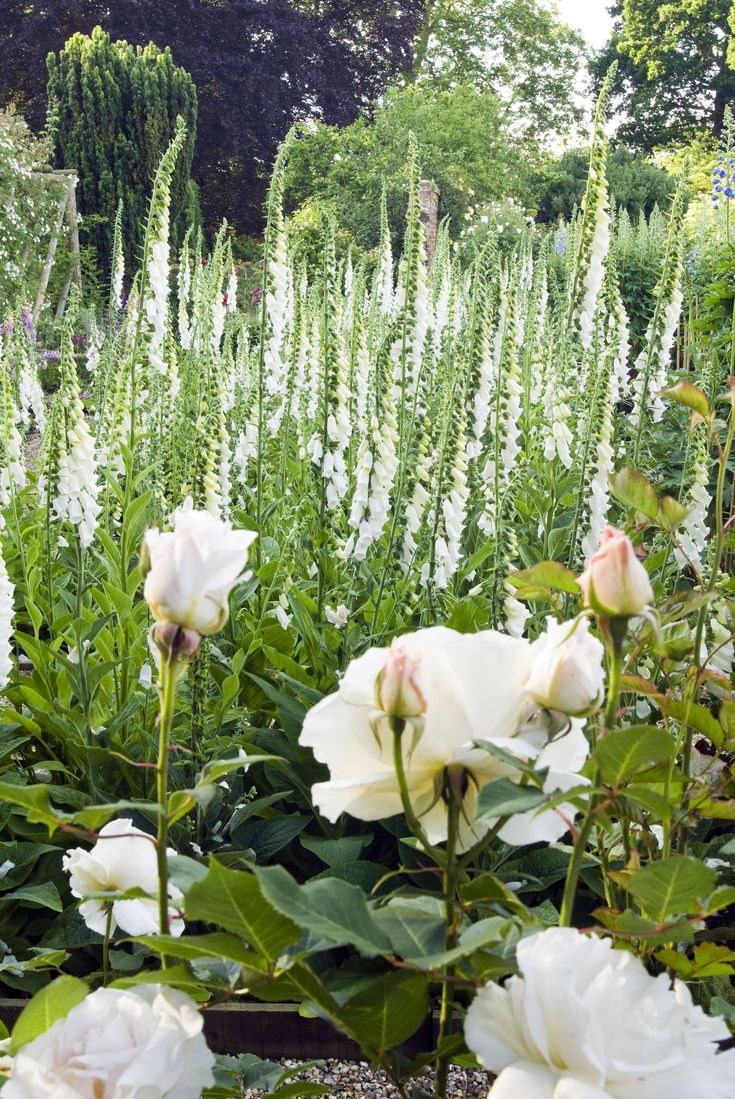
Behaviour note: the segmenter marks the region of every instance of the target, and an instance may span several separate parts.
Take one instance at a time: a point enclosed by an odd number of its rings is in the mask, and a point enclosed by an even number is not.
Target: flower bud
[[[578,717],[590,714],[599,704],[604,694],[603,645],[589,633],[588,619],[583,618],[576,623],[558,623],[552,618],[548,618],[546,632],[532,645],[533,665],[524,689],[536,704],[545,708]]]
[[[230,591],[245,577],[243,570],[247,561],[248,548],[257,535],[248,530],[233,530],[231,526],[206,512],[193,510],[189,501],[174,513],[174,530],[166,533],[152,527],[146,532],[141,557],[141,569],[145,576],[144,595],[154,618],[160,622],[168,622],[203,635],[211,635],[222,629],[228,619]]]
[[[192,630],[183,628],[174,623],[166,622],[158,622],[151,628],[150,637],[160,653],[163,661],[172,662],[182,659],[187,660],[196,655],[201,640],[199,634]]]
[[[395,718],[408,719],[423,715],[426,710],[426,702],[418,682],[418,661],[398,642],[394,642],[391,646],[386,664],[376,679],[376,701],[379,708],[385,713]]]
[[[622,532],[608,526],[602,531],[599,547],[589,560],[586,570],[578,577],[578,583],[584,594],[584,604],[598,614],[610,617],[629,617],[641,613],[653,599],[653,592],[648,574],[636,555],[630,539]]]

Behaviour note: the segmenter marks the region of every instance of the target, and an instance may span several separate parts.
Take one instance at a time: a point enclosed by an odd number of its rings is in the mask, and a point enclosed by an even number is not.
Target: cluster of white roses
[[[465,807],[460,826],[459,850],[470,848],[496,822],[472,820],[479,790],[492,780],[518,771],[474,743],[488,740],[523,760],[549,768],[545,790],[563,790],[574,785],[589,751],[580,720],[572,717],[567,733],[549,742],[548,724],[539,712],[541,707],[577,714],[587,713],[597,705],[603,688],[602,644],[590,635],[585,619],[571,625],[550,624],[546,634],[534,644],[487,630],[470,636],[439,626],[403,636],[388,648],[373,648],[351,663],[336,694],[327,697],[307,714],[300,739],[330,770],[330,779],[312,787],[312,796],[323,815],[334,822],[343,811],[364,820],[377,820],[402,812],[401,792],[393,761],[391,716],[421,720],[420,737],[403,737],[402,751],[410,801],[431,843],[447,839],[447,806],[435,795],[446,769],[461,768],[467,772]],[[520,814],[509,820],[499,834],[510,843],[557,840],[567,828],[563,806],[558,812]]]
[[[376,820],[402,812],[401,786],[394,766],[392,717],[421,723],[418,735],[403,737],[401,751],[410,803],[432,844],[447,839],[447,805],[438,795],[445,773],[462,769],[466,778],[458,850],[467,850],[499,822],[492,819],[474,820],[479,791],[491,781],[519,773],[502,758],[485,750],[477,742],[487,741],[525,762],[547,770],[543,791],[550,794],[576,786],[589,751],[582,720],[599,706],[604,690],[603,645],[589,633],[587,617],[560,624],[549,618],[545,633],[534,643],[490,630],[468,636],[440,626],[401,636],[388,648],[372,648],[350,664],[337,692],[321,701],[306,716],[300,740],[330,769],[330,779],[312,786],[312,797],[325,818],[334,821],[344,812],[363,820]],[[654,597],[648,577],[627,536],[606,527],[599,548],[579,580],[587,605],[600,615],[626,617],[641,612]],[[569,803],[513,815],[498,833],[508,843],[520,845],[559,839],[568,829],[575,810]],[[569,717],[563,733],[554,736],[549,710]]]
[[[458,850],[467,850],[497,822],[473,819],[479,791],[491,780],[516,773],[507,756],[545,768],[544,791],[551,793],[577,785],[588,750],[583,721],[601,704],[604,689],[603,646],[590,632],[587,616],[568,622],[548,620],[545,632],[534,643],[488,630],[469,636],[438,626],[401,637],[388,648],[372,648],[350,665],[338,691],[309,711],[301,738],[330,769],[330,780],[313,786],[314,801],[329,820],[347,812],[366,821],[388,817],[404,808],[393,754],[397,727],[413,729],[399,744],[410,805],[431,844],[447,839],[447,806],[440,795],[448,773],[463,771]],[[685,986],[650,977],[636,957],[571,929],[551,929],[522,941],[518,949],[519,974],[502,987],[492,983],[480,992],[466,1015],[466,1041],[484,1065],[499,1075],[490,1093],[496,1099],[688,1099],[703,1080],[712,1099],[726,1099],[735,1053],[717,1055],[717,1041],[727,1036],[727,1028],[694,1006]],[[195,1099],[212,1081],[213,1058],[201,1033],[202,1021],[194,1003],[183,993],[156,985],[144,985],[131,992],[100,988],[16,1055],[5,1090],[9,1099],[47,1099],[63,1093],[86,1099]],[[194,636],[187,649],[194,651],[199,635],[215,633],[227,621],[229,592],[241,578],[254,533],[233,528],[207,513],[186,506],[175,513],[172,532],[147,532],[145,596],[159,625]],[[87,926],[103,934],[118,927],[135,936],[158,931],[156,840],[125,819],[107,823],[91,851],[70,850],[63,861]],[[644,611],[654,593],[628,538],[608,527],[579,582],[586,606],[600,616],[627,617]],[[565,804],[511,816],[498,833],[507,843],[522,844],[557,840],[567,829],[575,809]],[[175,910],[182,894],[170,885],[171,934],[182,934],[183,922]],[[504,750],[497,755],[481,746],[483,741]],[[140,889],[146,896],[123,896]]]

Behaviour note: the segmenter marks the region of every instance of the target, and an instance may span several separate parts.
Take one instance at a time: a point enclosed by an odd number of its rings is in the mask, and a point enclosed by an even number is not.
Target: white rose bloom
[[[467,770],[465,802],[460,824],[459,849],[466,850],[489,830],[494,820],[473,821],[478,789],[501,776],[519,777],[517,770],[472,744],[477,739],[488,739],[517,757],[550,767],[546,790],[566,789],[580,781],[576,773],[589,752],[580,722],[573,722],[570,731],[549,744],[547,728],[527,723],[531,705],[524,687],[534,662],[531,643],[489,631],[467,636],[441,626],[402,636],[398,641],[404,658],[411,661],[413,687],[423,701],[422,731],[417,743],[409,728],[401,740],[410,801],[431,843],[444,842],[447,834],[447,806],[437,794],[448,766]],[[376,683],[392,655],[390,648],[373,648],[349,665],[338,691],[319,702],[306,716],[300,739],[330,771],[330,780],[314,785],[311,793],[322,814],[334,822],[344,811],[362,820],[377,820],[403,812],[400,792],[393,765],[393,736],[387,715],[376,707]],[[550,810],[513,816],[499,835],[512,843],[551,842],[565,833],[573,807],[562,807],[560,812]]]
[[[101,934],[106,933],[107,911],[104,900],[94,895],[102,893],[123,893],[136,889],[143,890],[149,897],[112,901],[111,931],[118,927],[130,935],[157,934],[159,930],[157,854],[153,837],[134,827],[131,819],[121,818],[107,823],[99,832],[99,838],[91,850],[76,848],[69,850],[63,858],[63,869],[70,874],[71,893],[78,898],[94,897],[80,904],[80,914],[89,928]],[[183,933],[184,921],[170,914],[170,934],[178,936]],[[174,903],[180,901],[184,895],[170,883],[169,896]]]
[[[465,1024],[465,1040],[484,1066],[498,1075],[488,1099],[691,1099],[695,1096],[723,1099],[733,1096],[735,1051],[718,1053],[717,1042],[730,1036],[724,1020],[709,1017],[693,1003],[686,985],[676,980],[672,989],[668,975],[650,976],[639,959],[624,950],[614,950],[609,940],[586,936],[574,929],[552,928],[521,941],[517,951],[521,977],[514,976],[503,986],[488,984],[470,1005]]]
[[[535,660],[525,688],[534,702],[544,707],[577,716],[588,714],[598,706],[604,694],[603,644],[589,633],[589,623],[585,617],[573,622],[558,623],[551,616],[547,621],[546,632],[531,646]]]
[[[249,547],[258,535],[250,530],[233,530],[230,524],[207,512],[184,507],[174,513],[174,531],[161,533],[157,528],[148,529],[145,536],[145,545],[150,561],[150,569],[145,578],[144,595],[154,617],[159,621],[171,622],[205,635],[213,634],[222,628],[228,617],[228,598],[231,590],[243,577]]]
[[[214,1058],[202,1034],[203,1019],[194,1002],[179,990],[155,984],[144,984],[130,990],[98,988],[46,1031],[21,1049],[15,1058],[10,1077],[3,1089],[5,1099],[199,1099],[203,1088],[212,1086]]]

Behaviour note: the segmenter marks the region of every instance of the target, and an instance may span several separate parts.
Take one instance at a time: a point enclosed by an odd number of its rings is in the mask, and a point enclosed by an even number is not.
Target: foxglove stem
[[[623,659],[623,646],[628,620],[624,618],[603,619],[599,623],[607,644],[609,660],[609,673],[607,697],[603,720],[607,732],[614,723],[617,712]],[[585,818],[576,838],[566,876],[560,914],[559,927],[572,927],[572,919],[580,872],[588,841],[592,832],[600,799],[597,794],[591,798]],[[600,779],[599,770],[596,770],[593,780],[593,787],[599,786]]]
[[[158,811],[157,840],[158,891],[160,934],[169,935],[168,888],[168,793],[167,789],[168,771],[168,756],[175,704],[177,656],[170,651],[167,653],[161,652],[159,688],[161,703],[159,719],[159,739],[158,758],[156,770]],[[166,957],[162,955],[162,966],[166,965]]]
[[[457,844],[460,816],[462,808],[460,799],[450,783],[448,783],[446,863],[443,882],[447,928],[445,940],[445,950],[449,951],[456,945],[457,935],[457,887],[459,864],[457,857]],[[452,980],[455,968],[451,963],[445,970],[441,998],[438,1043],[439,1048],[451,1034],[454,1010],[454,986]],[[446,1099],[450,1058],[450,1054],[443,1054],[437,1058],[435,1086],[435,1092],[439,1099]]]

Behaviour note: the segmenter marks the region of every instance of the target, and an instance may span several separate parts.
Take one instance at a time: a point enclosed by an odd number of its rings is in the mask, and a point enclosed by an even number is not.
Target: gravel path
[[[348,1099],[399,1099],[399,1093],[382,1071],[372,1069],[367,1062],[326,1060],[321,1067],[312,1067],[293,1077],[326,1085],[329,1089],[328,1095]],[[490,1077],[486,1072],[453,1068],[450,1073],[448,1092],[449,1099],[486,1099],[490,1085]],[[412,1083],[431,1093],[431,1076],[425,1076]],[[255,1099],[265,1093],[255,1089],[245,1089],[243,1099]],[[297,1066],[300,1062],[283,1058],[279,1063],[289,1069]]]

